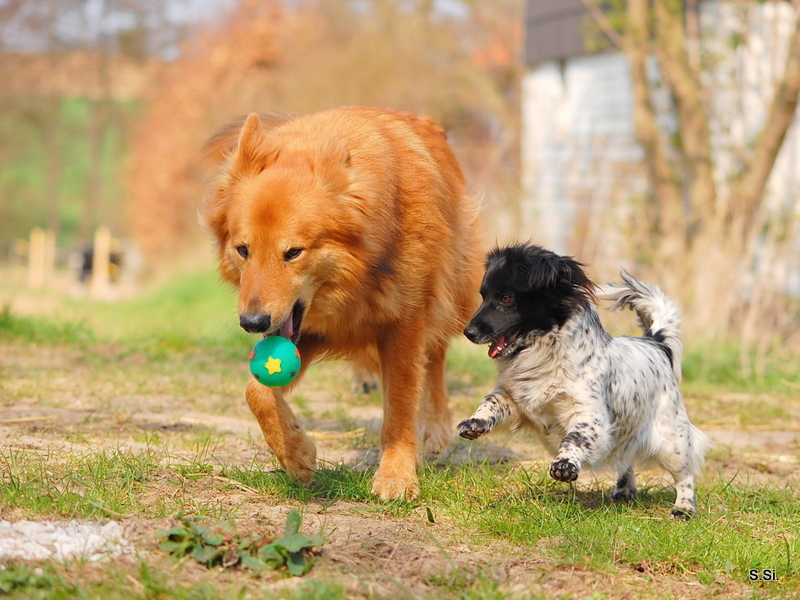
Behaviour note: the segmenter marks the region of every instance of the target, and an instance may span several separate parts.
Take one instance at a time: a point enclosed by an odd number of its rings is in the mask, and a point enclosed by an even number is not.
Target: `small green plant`
[[[221,566],[226,568],[240,566],[253,570],[278,569],[284,565],[292,576],[301,576],[309,571],[323,541],[320,536],[307,536],[299,532],[302,519],[298,511],[292,509],[288,514],[283,537],[275,540],[267,536],[255,537],[237,534],[234,523],[229,521],[218,525],[208,526],[198,519],[182,519],[182,525],[158,532],[161,541],[158,548],[179,558],[189,555],[202,564],[208,567]]]

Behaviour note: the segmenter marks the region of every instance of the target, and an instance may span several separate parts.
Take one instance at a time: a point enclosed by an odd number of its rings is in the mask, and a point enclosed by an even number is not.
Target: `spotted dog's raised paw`
[[[469,418],[459,423],[458,428],[459,437],[460,436],[466,439],[473,440],[489,432],[490,428],[489,424],[486,419],[474,418]]]
[[[558,481],[567,482],[575,481],[578,477],[580,469],[579,467],[567,459],[561,459],[555,461],[551,464],[549,473],[552,478]]]

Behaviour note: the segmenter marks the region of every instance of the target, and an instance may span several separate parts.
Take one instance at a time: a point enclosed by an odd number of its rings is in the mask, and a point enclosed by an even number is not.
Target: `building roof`
[[[582,0],[526,0],[525,47],[525,62],[529,67],[548,60],[560,60],[587,53],[586,37],[588,27],[591,23],[591,17]]]

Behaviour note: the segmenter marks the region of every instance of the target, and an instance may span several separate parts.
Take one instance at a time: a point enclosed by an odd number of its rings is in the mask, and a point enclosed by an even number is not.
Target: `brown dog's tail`
[[[210,168],[222,162],[233,150],[237,144],[241,130],[248,116],[245,115],[225,125],[207,140],[203,146],[201,152],[203,164]],[[271,129],[292,119],[295,115],[277,112],[259,113],[262,126],[266,129]]]

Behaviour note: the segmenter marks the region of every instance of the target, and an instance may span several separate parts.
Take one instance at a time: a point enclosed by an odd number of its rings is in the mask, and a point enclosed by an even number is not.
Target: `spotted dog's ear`
[[[531,289],[553,288],[562,278],[563,267],[561,263],[564,258],[552,252],[543,249],[537,246],[531,246],[526,253],[525,259],[528,270],[528,284]]]
[[[582,268],[584,265],[570,257],[561,257],[559,268],[559,276],[560,284],[571,288],[572,294],[567,297],[572,300],[574,305],[585,303],[596,303],[596,296],[595,294],[596,286],[586,274]]]
[[[595,303],[595,285],[589,278],[583,270],[583,264],[577,261],[573,257],[560,255],[536,246],[529,246],[526,258],[529,269],[528,276],[528,284],[531,289],[546,289],[554,291],[563,299],[566,305],[576,305],[588,302]]]

